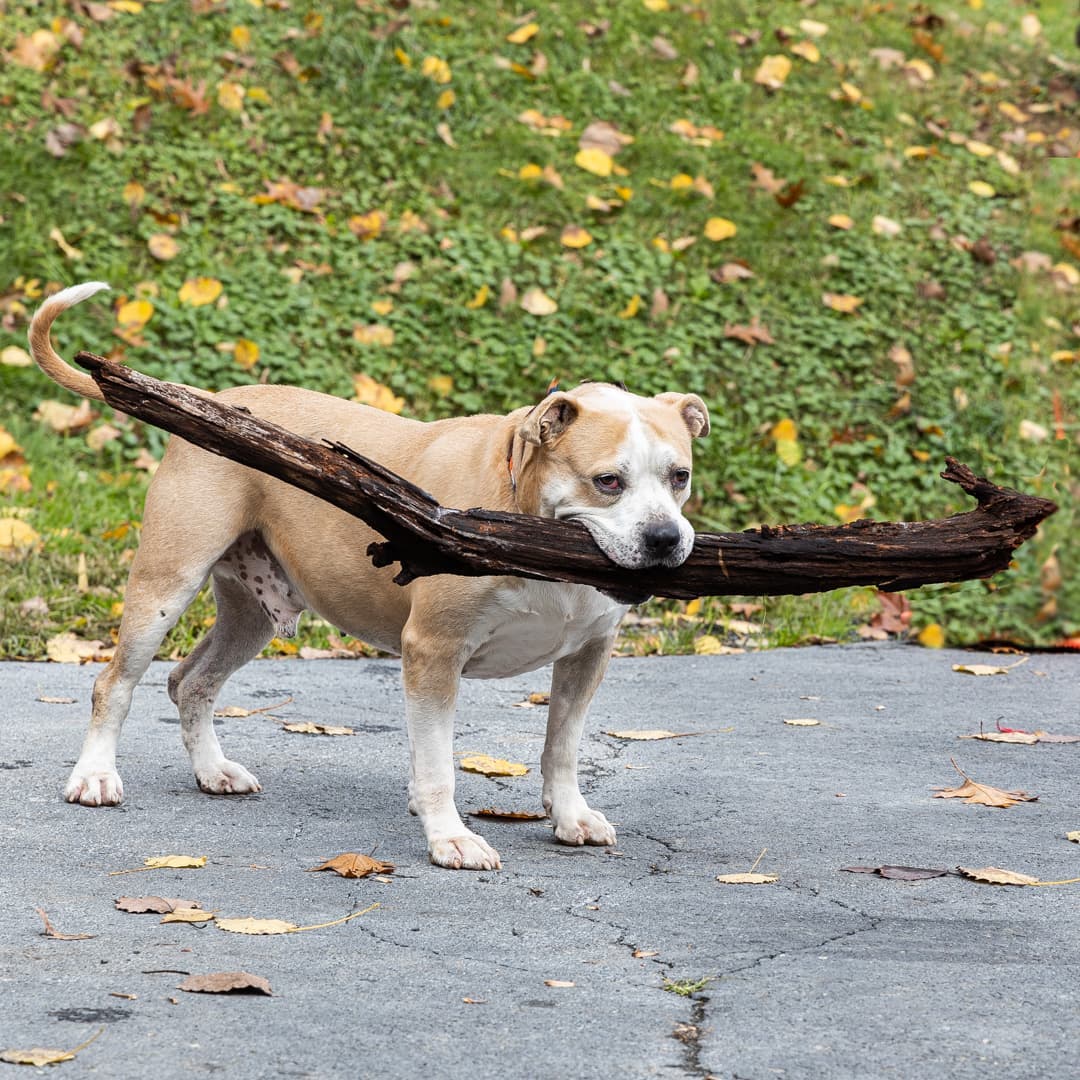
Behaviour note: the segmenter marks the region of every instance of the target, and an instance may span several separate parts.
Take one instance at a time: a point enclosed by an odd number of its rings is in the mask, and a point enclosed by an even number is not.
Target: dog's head
[[[532,449],[523,471],[520,502],[525,511],[562,520],[578,520],[587,527],[601,550],[618,565],[628,568],[681,565],[692,549],[695,533],[680,510],[690,494],[692,461],[691,440],[709,433],[709,415],[704,402],[694,394],[666,393],[647,399],[610,384],[589,382],[567,392],[552,393],[525,416],[517,433]]]

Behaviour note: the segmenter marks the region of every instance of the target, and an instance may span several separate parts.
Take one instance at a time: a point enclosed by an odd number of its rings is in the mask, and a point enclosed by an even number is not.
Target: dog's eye
[[[675,469],[671,475],[671,484],[676,489],[683,489],[690,483],[690,471],[686,469]]]
[[[622,489],[622,483],[621,478],[616,474],[610,473],[608,474],[602,474],[594,478],[594,483],[598,489],[607,494],[618,494]]]

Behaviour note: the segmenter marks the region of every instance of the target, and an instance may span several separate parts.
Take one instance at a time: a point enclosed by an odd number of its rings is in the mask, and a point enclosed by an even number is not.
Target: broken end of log
[[[1008,515],[1016,533],[1015,547],[1033,535],[1041,522],[1058,510],[1057,504],[1048,499],[1019,492],[1011,488],[998,486],[985,477],[979,476],[969,467],[950,456],[946,456],[946,469],[940,475],[943,479],[957,484],[969,495],[976,499],[980,509],[999,514],[1008,507]]]

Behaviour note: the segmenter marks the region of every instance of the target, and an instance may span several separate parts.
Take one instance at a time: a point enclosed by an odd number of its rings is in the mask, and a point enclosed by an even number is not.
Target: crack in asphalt
[[[833,934],[819,941],[795,948],[764,954],[745,964],[720,972],[716,978],[720,979],[760,968],[770,961],[807,952],[826,947],[839,941],[877,930],[880,926],[883,920],[851,906],[836,898],[822,896],[818,889],[810,887],[804,890],[816,899],[840,908],[847,913],[866,920],[868,924]],[[795,883],[786,887],[787,891],[796,892],[802,890],[802,886]]]

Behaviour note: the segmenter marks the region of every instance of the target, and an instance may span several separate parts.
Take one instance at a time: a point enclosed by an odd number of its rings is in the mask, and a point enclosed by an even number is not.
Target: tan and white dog
[[[211,577],[217,606],[217,621],[191,654],[174,668],[168,682],[197,782],[205,792],[246,794],[262,790],[255,775],[224,756],[212,723],[215,698],[226,680],[277,635],[292,635],[301,612],[310,609],[345,632],[402,658],[410,757],[409,810],[421,818],[431,860],[442,867],[498,869],[499,855],[483,838],[466,828],[455,806],[452,743],[455,706],[460,677],[506,678],[554,663],[548,724],[542,759],[543,797],[557,840],[571,845],[615,843],[615,831],[603,815],[588,806],[578,787],[577,758],[585,712],[604,673],[625,605],[587,586],[501,577],[427,577],[403,587],[393,584],[394,568],[375,569],[364,552],[377,536],[355,518],[289,485],[173,438],[148,491],[139,546],[129,577],[116,655],[95,682],[90,728],[64,793],[69,801],[91,806],[119,804],[124,796],[115,751],[133,691],[169,630]],[[684,392],[642,398],[610,384],[589,383],[503,416],[483,415],[423,423],[308,390],[279,385],[253,385],[221,391],[220,399],[310,438],[337,440],[375,458],[451,507],[480,507],[582,522],[612,561],[626,568],[679,565],[692,550],[693,530],[680,511],[690,492],[692,438],[708,434],[709,414],[700,397]],[[41,305],[30,326],[31,352],[44,373],[83,398],[103,399],[93,380],[64,361],[50,344],[50,328],[57,314],[108,286],[91,282],[58,292]]]

